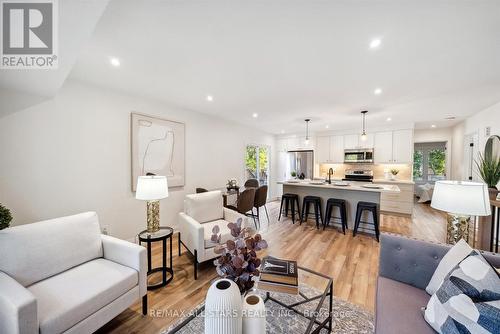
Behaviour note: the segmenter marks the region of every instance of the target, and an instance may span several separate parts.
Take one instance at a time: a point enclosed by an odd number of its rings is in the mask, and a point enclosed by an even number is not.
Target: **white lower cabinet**
[[[396,181],[374,181],[374,183],[383,184],[393,185],[397,185],[400,189],[401,193],[381,193],[380,206],[380,210],[384,212],[402,214],[408,215],[412,215],[413,211],[414,203],[414,184],[403,183],[399,183]]]

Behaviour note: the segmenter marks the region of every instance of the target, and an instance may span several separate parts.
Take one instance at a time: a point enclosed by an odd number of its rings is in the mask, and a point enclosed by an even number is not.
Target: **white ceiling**
[[[58,1],[59,13],[59,26],[58,30],[59,52],[59,65],[57,70],[26,70],[0,69],[0,117],[38,103],[54,96],[61,87],[72,69],[81,50],[82,44],[89,39],[98,20],[107,5],[108,0],[71,0],[71,1]]]
[[[360,126],[359,110],[368,109],[367,126],[381,126],[389,116],[393,122],[416,122],[418,127],[426,127],[433,123],[443,126],[451,124],[443,120],[448,114],[463,118],[500,101],[500,1],[435,0],[295,1],[287,0],[241,1],[135,1],[112,0],[104,12],[88,45],[81,54],[70,76],[77,79],[135,94],[164,100],[179,106],[251,125],[272,133],[303,131],[305,117],[312,117],[312,130],[323,130],[328,123],[333,130]],[[369,49],[370,40],[379,37],[383,44],[376,50]],[[121,67],[115,68],[109,65],[109,56],[120,57]],[[372,91],[379,86],[384,92],[376,97]],[[206,94],[214,95],[214,102],[206,102]],[[259,113],[258,119],[252,118],[252,113]]]

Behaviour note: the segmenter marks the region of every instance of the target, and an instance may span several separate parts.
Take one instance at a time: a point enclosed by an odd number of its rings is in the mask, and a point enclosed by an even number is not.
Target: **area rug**
[[[372,313],[349,302],[333,297],[333,326],[332,333],[353,334],[369,334],[374,333],[374,321]],[[309,320],[293,312],[282,312],[287,309],[272,301],[266,302],[267,320],[266,332],[271,334],[280,333],[294,334],[305,333]],[[183,322],[184,318],[180,318],[173,323],[170,327],[162,332],[162,334],[170,334],[174,333],[183,334],[204,334],[204,323],[203,312],[196,317],[185,325],[180,330],[175,331],[176,327]],[[272,293],[274,298],[289,305],[304,300],[300,295],[295,295]],[[320,291],[308,286],[301,286],[301,292],[307,296],[312,297],[322,293]],[[314,310],[317,306],[319,301],[315,300],[301,306],[297,308],[302,311],[306,310]],[[328,313],[328,297],[319,312],[318,320],[325,319]],[[263,298],[265,297],[265,292],[257,291]],[[204,305],[200,304],[192,310],[197,310]],[[323,329],[320,333],[328,333],[328,331]]]

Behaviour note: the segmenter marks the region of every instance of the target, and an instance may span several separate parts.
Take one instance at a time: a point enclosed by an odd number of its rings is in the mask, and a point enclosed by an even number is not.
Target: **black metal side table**
[[[144,241],[147,245],[148,269],[147,273],[148,277],[152,274],[157,272],[161,272],[163,273],[161,282],[153,284],[148,284],[148,290],[153,290],[162,287],[166,286],[173,278],[172,249],[172,241],[173,229],[169,227],[160,227],[159,231],[151,233],[146,230],[143,231],[138,234],[139,242],[140,246]],[[157,241],[162,241],[162,266],[160,267],[152,268],[151,248],[151,244]],[[170,257],[169,262],[169,266],[167,266],[167,238],[169,241],[169,253]]]

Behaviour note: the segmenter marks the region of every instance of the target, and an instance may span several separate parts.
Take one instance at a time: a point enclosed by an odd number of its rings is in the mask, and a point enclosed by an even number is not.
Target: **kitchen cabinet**
[[[328,136],[323,136],[319,137],[316,137],[316,143],[315,156],[316,162],[321,163],[328,163],[330,160],[330,137]]]
[[[413,141],[413,131],[410,129],[381,132],[375,133],[374,152],[374,159],[375,163],[391,163],[410,164],[412,163]]]
[[[343,163],[344,161],[344,137],[339,135],[335,135],[337,136],[331,136],[330,139],[329,162],[334,163]]]
[[[412,163],[413,149],[413,130],[409,129],[403,130],[397,130],[393,132],[393,163]]]
[[[354,149],[358,148],[359,140],[359,136],[358,134],[355,134],[351,135],[347,135],[343,136],[344,144],[344,149]]]
[[[286,152],[287,150],[287,139],[285,138],[278,138],[276,141],[276,145],[278,153],[279,152]]]
[[[400,214],[407,215],[412,215],[413,211],[414,203],[414,185],[412,182],[404,181],[400,182],[396,181],[385,181],[374,180],[374,183],[379,184],[383,184],[396,185],[400,188],[400,193],[381,193],[380,204],[380,210],[384,212]]]
[[[375,133],[374,146],[374,163],[391,163],[393,159],[393,154],[392,150],[393,144],[393,133],[391,130],[386,132],[379,132]]]

